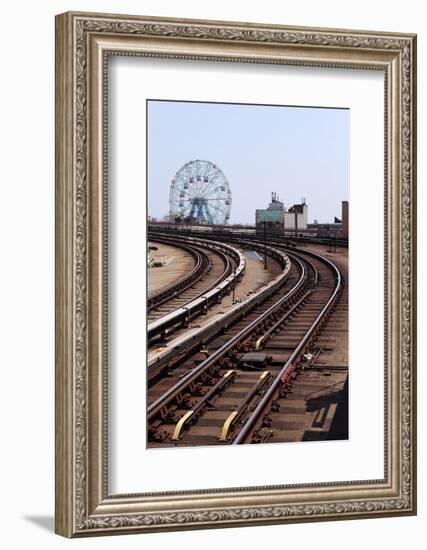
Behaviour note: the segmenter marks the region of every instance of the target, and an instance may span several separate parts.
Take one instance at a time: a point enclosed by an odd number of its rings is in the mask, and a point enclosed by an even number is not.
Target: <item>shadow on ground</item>
[[[307,410],[314,410],[321,409],[327,412],[329,406],[334,403],[338,404],[329,431],[322,434],[317,431],[307,430],[304,434],[303,441],[338,440],[348,440],[348,375],[342,389],[338,391],[330,391],[321,396],[316,397],[307,403]]]
[[[54,517],[52,516],[39,516],[27,515],[29,516],[24,516],[23,519],[29,522],[34,524],[39,527],[43,529],[53,533],[54,531]]]

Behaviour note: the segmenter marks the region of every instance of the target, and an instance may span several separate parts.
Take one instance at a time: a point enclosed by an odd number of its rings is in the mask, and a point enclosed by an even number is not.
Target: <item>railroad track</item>
[[[214,288],[226,278],[231,275],[236,265],[236,260],[220,250],[212,250],[171,240],[164,240],[157,238],[154,242],[166,243],[183,249],[194,258],[194,266],[190,273],[186,274],[177,281],[148,296],[147,303],[148,323],[152,322],[189,303]],[[152,276],[156,276],[154,271]]]
[[[262,442],[275,439],[274,415],[280,411],[280,404],[292,391],[294,382],[299,373],[314,364],[320,352],[315,341],[326,325],[342,293],[344,285],[340,271],[326,258],[309,251],[287,251],[292,264],[285,284],[278,288],[269,298],[227,329],[223,334],[213,339],[206,348],[181,358],[169,368],[168,375],[155,382],[148,390],[148,446],[235,444]]]
[[[214,241],[203,241],[191,238],[180,237],[179,241],[168,236],[149,236],[151,241],[162,242],[183,248],[192,254],[195,259],[195,265],[192,271],[177,282],[148,297],[148,321],[147,326],[148,346],[158,345],[173,333],[180,328],[188,326],[189,322],[201,314],[205,313],[214,305],[219,302],[224,294],[228,294],[231,290],[239,282],[245,271],[246,261],[242,253],[234,247]]]
[[[160,377],[164,377],[169,372],[174,369],[174,365],[182,363],[186,357],[190,357],[204,347],[207,342],[212,350],[212,345],[219,345],[211,340],[213,340],[249,313],[272,297],[275,291],[284,288],[287,283],[291,284],[289,280],[289,274],[291,266],[288,256],[283,252],[267,245],[267,254],[275,265],[274,270],[281,269],[276,275],[262,286],[247,293],[245,297],[236,302],[232,308],[218,316],[214,316],[205,322],[196,332],[192,331],[187,337],[185,329],[181,336],[166,343],[167,345],[161,345],[153,355],[148,354],[147,378],[149,386]],[[260,245],[249,243],[240,243],[239,247],[261,252]],[[180,310],[176,310],[171,317],[176,317]],[[199,302],[203,303],[203,299],[198,299],[195,304]],[[150,348],[150,334],[148,340]],[[262,253],[266,252],[263,247]]]

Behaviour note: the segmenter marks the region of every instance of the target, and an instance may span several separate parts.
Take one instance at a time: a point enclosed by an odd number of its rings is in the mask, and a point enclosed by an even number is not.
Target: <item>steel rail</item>
[[[227,312],[222,315],[221,319],[213,318],[194,334],[180,338],[179,342],[172,347],[164,350],[148,363],[148,373],[149,379],[153,379],[165,368],[173,362],[174,358],[178,355],[189,352],[202,342],[208,341],[217,335],[221,331],[231,326],[240,319],[262,303],[283,286],[287,279],[290,268],[289,256],[272,247],[267,247],[267,253],[277,261],[284,267],[283,271],[263,287],[247,297],[243,301]],[[260,245],[250,246],[255,249]]]
[[[230,246],[223,243],[208,241],[208,242],[195,239],[184,238],[187,243],[204,247],[218,253],[222,253],[227,257],[224,273],[211,286],[200,295],[182,306],[153,321],[148,323],[147,329],[148,343],[160,336],[164,337],[178,326],[186,326],[194,318],[202,313],[206,313],[211,306],[217,303],[222,299],[223,295],[229,293],[234,285],[244,274],[246,267],[246,260],[244,256],[241,252]],[[232,256],[237,265],[233,271],[228,256]]]
[[[277,329],[298,310],[311,294],[318,283],[319,274],[316,268],[310,261],[305,258],[304,261],[309,265],[312,270],[314,275],[313,288],[309,288],[298,301],[288,310],[256,341],[255,350],[259,350],[263,345]],[[239,405],[238,409],[229,415],[224,424],[218,440],[224,442],[228,440],[228,436],[233,429],[235,425],[239,423],[242,417],[247,411],[247,398]],[[252,398],[253,394],[249,394],[248,397]],[[269,377],[263,382],[268,382]],[[268,372],[264,370],[264,374]]]
[[[180,305],[180,307],[185,307],[199,297],[214,289],[223,282],[222,281],[231,275],[233,270],[233,267],[229,256],[220,249],[217,249],[213,252],[218,255],[221,259],[223,261],[224,267],[220,275],[210,283],[208,287],[202,290],[195,296],[188,300],[183,304]],[[212,264],[207,255],[206,258],[209,264],[209,268],[206,272],[202,274],[202,278],[204,277],[212,266]],[[172,296],[165,302],[172,300],[180,295]],[[193,281],[190,287],[194,285],[198,280]],[[209,250],[213,250],[211,246],[209,246]],[[166,313],[160,317],[163,317],[169,313]],[[233,258],[237,261],[237,257],[237,256]],[[175,308],[174,311],[179,308]]]
[[[201,363],[194,369],[189,372],[178,382],[148,407],[147,412],[147,417],[148,421],[152,421],[156,416],[162,413],[173,401],[181,395],[205,373],[215,365],[215,363],[223,358],[239,343],[244,340],[277,310],[282,306],[301,289],[307,278],[307,270],[305,265],[296,257],[294,257],[300,266],[301,272],[300,277],[297,282],[283,297],[270,307],[261,315],[253,321]]]
[[[172,245],[185,251],[193,257],[195,261],[195,265],[190,273],[183,276],[176,281],[162,288],[148,296],[147,301],[147,308],[148,312],[162,305],[182,293],[203,278],[209,269],[211,264],[208,256],[201,251],[176,241],[158,238],[149,240],[156,243],[166,243]]]
[[[232,443],[234,445],[246,443],[249,438],[254,432],[266,414],[266,410],[269,408],[279,392],[282,385],[287,383],[298,361],[312,337],[333,306],[343,286],[343,279],[341,273],[335,264],[325,257],[310,252],[309,255],[316,256],[329,266],[335,274],[336,278],[336,284],[332,294],[323,308],[309,328],[270,386]]]
[[[256,227],[235,227],[228,225],[218,228],[217,226],[187,225],[183,224],[177,225],[164,222],[149,223],[149,230],[162,231],[176,234],[178,232],[183,235],[193,235],[196,233],[205,238],[214,238],[218,239],[234,237],[240,238],[261,239],[265,237],[256,232]],[[267,238],[270,243],[285,239],[286,241],[291,242],[298,246],[299,243],[320,244],[348,248],[348,239],[316,236],[312,235],[305,235],[296,237],[288,230],[287,234],[280,235],[272,232],[267,234]]]

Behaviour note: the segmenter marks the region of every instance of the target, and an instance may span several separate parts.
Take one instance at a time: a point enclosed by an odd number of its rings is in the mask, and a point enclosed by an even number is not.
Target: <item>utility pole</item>
[[[266,233],[267,223],[266,221],[262,222],[264,223],[264,270],[267,270],[267,244]]]
[[[235,296],[236,278],[236,266],[234,266],[234,275],[232,291],[232,303],[234,306],[235,302]]]

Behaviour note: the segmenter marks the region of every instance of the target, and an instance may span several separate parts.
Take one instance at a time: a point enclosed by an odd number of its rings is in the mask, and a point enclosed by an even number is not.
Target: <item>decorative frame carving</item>
[[[56,417],[56,532],[67,537],[134,532],[139,532],[416,514],[415,346],[416,268],[415,198],[416,36],[408,34],[301,28],[226,22],[186,20],[82,13],[66,13],[56,17]],[[112,55],[134,55],[256,63],[280,63],[322,67],[368,68],[385,72],[385,112],[386,128],[385,151],[388,214],[386,222],[388,274],[386,324],[387,330],[385,479],[381,480],[289,486],[115,496],[108,495],[106,485],[105,316],[103,312],[105,301],[104,270],[106,261],[104,195],[106,140],[105,134],[106,56]]]

